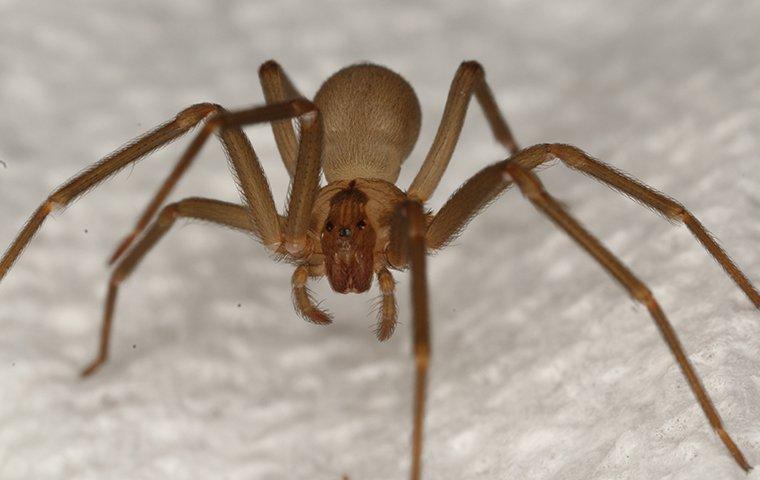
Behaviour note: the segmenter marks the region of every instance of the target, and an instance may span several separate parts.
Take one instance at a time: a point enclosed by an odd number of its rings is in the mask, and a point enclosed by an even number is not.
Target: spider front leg
[[[521,151],[510,159],[487,166],[462,185],[435,215],[427,230],[427,248],[438,249],[445,246],[462,231],[470,219],[489,204],[514,181],[519,185],[525,196],[562,228],[591,255],[648,310],[678,363],[708,420],[740,467],[747,472],[750,467],[744,456],[725,430],[717,412],[688,359],[673,329],[649,289],[594,237],[584,229],[546,192],[538,179],[529,171],[555,156],[570,166],[594,177],[656,209],[668,217],[684,221],[697,238],[725,269],[753,302],[757,305],[757,290],[695,218],[680,204],[568,145],[553,144],[534,146]]]
[[[217,129],[235,173],[248,208],[247,226],[270,250],[278,250],[283,243],[287,252],[298,258],[309,244],[306,235],[309,217],[318,185],[320,164],[321,126],[316,108],[307,100],[297,100],[289,102],[228,113],[222,110],[218,115],[209,120],[188,149],[189,154],[195,155],[208,137]],[[250,143],[239,127],[241,125],[294,117],[302,117],[302,138],[298,164],[284,233],[280,231],[281,218],[276,211],[268,184]],[[129,252],[114,271],[109,285],[98,357],[82,374],[90,375],[106,360],[114,307],[118,286],[156,242],[163,236],[179,214],[227,225],[233,221],[229,205],[224,209],[215,209],[199,206],[195,203],[181,210],[179,204],[167,206],[154,225]]]
[[[422,459],[423,431],[426,399],[427,375],[431,351],[429,325],[429,315],[426,268],[426,218],[422,204],[414,200],[406,200],[398,206],[391,223],[391,240],[387,253],[390,263],[396,267],[409,266],[411,274],[411,289],[413,309],[413,351],[415,359],[415,376],[413,418],[411,480],[421,479]]]
[[[98,353],[96,357],[82,372],[82,376],[90,376],[107,360],[110,340],[111,329],[116,300],[120,284],[128,278],[145,256],[171,228],[174,224],[177,218],[188,218],[201,220],[253,233],[256,227],[252,221],[248,210],[243,206],[215,200],[199,198],[190,198],[168,205],[164,208],[152,226],[140,240],[118,264],[113,271],[109,280]]]
[[[559,159],[570,168],[578,170],[604,183],[652,208],[671,220],[683,223],[687,227],[697,240],[719,264],[756,307],[760,309],[760,293],[741,270],[715,240],[696,217],[683,206],[675,201],[604,163],[593,158],[581,150],[570,145],[560,144],[550,144],[532,147],[539,151],[544,150],[543,156],[540,160],[541,163],[555,157]]]
[[[756,307],[760,309],[760,294],[753,284],[693,214],[688,211],[683,205],[587,154],[578,148],[563,144],[539,144],[523,150],[513,157],[514,162],[526,169],[531,170],[555,158],[559,159],[566,165],[598,180],[644,204],[672,220],[684,223],[698,241],[719,264]],[[448,244],[466,225],[471,218],[492,201],[505,189],[510,185],[509,179],[501,178],[505,162],[498,162],[481,170],[457,190],[436,215],[428,230],[428,248],[439,249]]]
[[[0,281],[2,279],[31,240],[51,212],[64,208],[75,199],[130,164],[178,138],[191,129],[215,110],[217,106],[207,103],[194,105],[182,111],[172,120],[160,126],[131,142],[125,147],[107,156],[54,191],[34,213],[0,260]]]
[[[531,172],[519,164],[516,159],[505,162],[504,170],[518,185],[522,192],[536,207],[569,235],[624,287],[634,299],[646,307],[680,367],[709,422],[737,463],[746,473],[752,469],[743,454],[726,431],[712,401],[703,386],[696,372],[687,357],[675,332],[651,291],[624,265],[592,235],[588,232],[547,193],[539,179]]]
[[[131,232],[124,238],[110,258],[109,263],[113,263],[128,250],[132,243],[148,225],[155,214],[192,163],[209,137],[216,131],[227,153],[242,191],[252,209],[256,222],[259,226],[260,237],[263,243],[272,250],[276,250],[282,241],[281,234],[273,199],[264,172],[250,143],[240,128],[245,125],[286,120],[297,118],[301,121],[302,141],[310,149],[298,149],[298,162],[314,163],[314,145],[321,145],[321,126],[314,105],[308,100],[300,98],[275,104],[251,108],[229,113],[219,106],[213,105],[214,116],[207,122],[188,147],[145,210]]]
[[[161,186],[138,220],[132,230],[119,244],[109,259],[109,264],[114,263],[129,247],[148,225],[179,180],[188,170],[205,140],[204,136],[199,136],[194,143],[185,152]],[[271,60],[261,65],[259,72],[261,84],[267,103],[271,105],[280,104],[303,97],[297,90],[279,65]],[[291,177],[295,175],[298,151],[298,141],[290,118],[272,121],[272,127],[276,142],[283,162]],[[216,113],[221,112],[217,108]]]

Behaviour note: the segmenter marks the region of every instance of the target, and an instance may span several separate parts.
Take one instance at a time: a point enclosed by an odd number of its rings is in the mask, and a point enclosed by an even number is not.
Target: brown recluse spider
[[[361,64],[345,67],[325,81],[311,102],[300,94],[277,63],[268,61],[258,70],[267,105],[231,111],[210,103],[199,103],[180,112],[175,118],[138,138],[56,189],[37,209],[0,261],[1,280],[52,210],[63,208],[116,172],[202,124],[200,129],[137,223],[112,255],[110,262],[117,262],[110,278],[98,355],[81,374],[92,375],[107,359],[112,318],[119,285],[180,217],[199,219],[251,233],[278,259],[293,263],[292,289],[296,311],[311,323],[330,324],[332,318],[315,304],[306,285],[309,278],[327,276],[332,289],[339,293],[366,293],[376,275],[383,296],[375,334],[381,342],[394,333],[397,315],[392,270],[410,269],[413,307],[413,349],[416,366],[413,414],[411,480],[420,479],[427,374],[430,352],[425,256],[448,245],[472,218],[514,182],[528,200],[589,253],[637,301],[646,307],[681,369],[702,410],[737,464],[746,472],[752,468],[728,433],[670,324],[651,291],[597,239],[583,228],[545,189],[532,170],[554,158],[643,203],[673,221],[683,223],[758,309],[760,294],[696,218],[679,203],[567,144],[541,144],[520,150],[499,109],[478,62],[463,62],[454,76],[437,134],[419,172],[405,192],[395,185],[401,166],[416,142],[421,122],[420,106],[412,87],[399,75],[379,65]],[[495,139],[510,153],[506,159],[483,168],[459,188],[436,214],[423,207],[438,185],[458,141],[470,99],[474,95],[483,109]],[[189,198],[160,207],[205,143],[215,133],[226,151],[244,201],[240,205],[204,198]],[[278,214],[267,180],[251,145],[241,126],[271,122],[279,153],[292,180],[286,215]],[[328,184],[319,185],[322,172]],[[298,134],[292,120],[299,123]]]

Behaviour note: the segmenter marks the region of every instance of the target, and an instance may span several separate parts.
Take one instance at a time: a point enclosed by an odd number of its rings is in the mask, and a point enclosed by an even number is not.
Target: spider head
[[[321,242],[327,277],[333,290],[340,293],[360,293],[368,290],[372,282],[376,233],[367,216],[365,207],[368,199],[365,193],[355,187],[355,183],[351,182],[348,187],[336,193],[330,201],[329,213],[322,227]]]

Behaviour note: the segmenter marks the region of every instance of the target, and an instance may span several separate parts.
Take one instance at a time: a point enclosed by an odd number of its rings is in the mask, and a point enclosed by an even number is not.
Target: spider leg
[[[540,180],[531,172],[516,161],[507,161],[504,166],[505,173],[510,176],[519,187],[526,198],[537,208],[568,234],[623,286],[631,294],[633,298],[646,307],[680,367],[708,420],[738,464],[747,473],[751,468],[740,449],[736,445],[726,431],[718,414],[710,398],[704,388],[696,372],[689,361],[674,330],[659,305],[651,291],[624,265],[592,235],[583,228],[572,216],[568,214],[558,202],[546,192]]]
[[[555,157],[559,159],[570,168],[578,170],[612,187],[654,209],[658,212],[670,219],[685,224],[697,240],[720,265],[756,307],[760,309],[760,293],[704,227],[698,219],[679,203],[630,177],[606,164],[593,158],[578,148],[563,144],[550,144],[542,146],[546,153],[542,162]]]
[[[461,64],[452,81],[440,124],[425,161],[408,189],[408,195],[424,202],[432,195],[447,167],[459,138],[471,97],[474,93],[485,114],[493,134],[497,141],[503,145],[511,155],[520,150],[500,110],[486,81],[483,67],[476,61],[466,61]]]
[[[562,144],[541,144],[523,150],[513,157],[514,161],[524,168],[531,170],[556,157],[569,167],[582,172],[649,206],[670,219],[684,223],[699,242],[722,267],[756,307],[760,308],[760,294],[750,281],[693,214],[677,202],[606,164],[595,159],[575,147]],[[512,183],[501,175],[505,161],[487,166],[464,183],[450,198],[438,212],[428,228],[428,248],[435,249],[442,248],[452,241],[478,212],[492,201]]]
[[[319,308],[315,303],[308,288],[306,286],[309,276],[309,270],[307,265],[301,265],[296,268],[292,277],[292,282],[293,300],[296,311],[306,320],[312,323],[320,325],[326,325],[332,323],[332,319],[329,313]]]
[[[317,142],[321,143],[321,129],[314,125],[315,109],[312,103],[304,99],[294,99],[286,102],[232,112],[228,112],[218,106],[214,106],[215,116],[211,117],[186,150],[143,213],[131,233],[124,238],[110,258],[109,263],[113,263],[123,254],[146,227],[181,177],[189,167],[211,134],[216,130],[236,174],[244,196],[251,207],[258,228],[257,232],[263,243],[271,249],[276,250],[282,239],[275,205],[264,172],[250,143],[240,127],[246,125],[286,119],[299,118],[302,123],[303,142],[310,146]],[[313,150],[304,153],[314,154]]]
[[[375,331],[377,337],[379,341],[384,341],[389,339],[393,334],[395,330],[397,322],[397,307],[395,297],[395,282],[391,273],[387,268],[383,268],[377,271],[378,282],[382,295],[380,306],[380,311],[378,320]]]
[[[206,103],[194,105],[182,111],[172,120],[143,135],[122,148],[104,158],[67,182],[52,193],[33,214],[0,260],[0,281],[2,279],[39,229],[46,218],[52,212],[65,207],[79,196],[128,165],[176,139],[191,129],[214,111],[215,106]]]
[[[394,215],[391,226],[391,240],[388,248],[389,258],[394,266],[410,265],[411,275],[411,288],[413,307],[413,350],[416,364],[413,417],[411,480],[420,480],[422,462],[423,426],[425,411],[427,375],[431,350],[430,342],[425,239],[426,219],[422,204],[415,200],[406,200],[400,204]]]
[[[482,169],[464,183],[446,202],[435,215],[427,230],[427,245],[430,250],[437,250],[446,246],[456,238],[466,226],[472,218],[493,201],[506,189],[511,185],[511,181],[503,176],[503,166],[505,162],[497,162]],[[519,158],[531,153],[530,148],[522,151],[515,157]]]
[[[303,111],[300,118],[300,128],[301,134],[295,171],[291,185],[289,196],[284,235],[284,246],[286,251],[295,258],[299,258],[308,252],[310,240],[307,235],[309,230],[314,203],[318,192],[322,163],[323,133],[322,119],[316,106],[309,101],[296,99],[292,102],[303,102],[309,109]]]
[[[112,272],[108,286],[98,353],[96,357],[82,372],[82,376],[88,376],[95,372],[107,359],[112,322],[118,290],[121,283],[127,279],[145,256],[170,229],[174,224],[177,218],[188,218],[201,220],[249,232],[255,232],[255,225],[251,219],[248,207],[215,200],[200,198],[189,198],[165,206],[152,226],[119,263]]]
[[[295,178],[290,200],[289,216],[285,221],[284,241],[288,252],[301,252],[292,245],[307,245],[306,232],[311,209],[318,185],[320,165],[322,129],[318,112],[311,102],[302,99],[227,113],[219,106],[217,115],[209,119],[188,148],[184,158],[193,158],[211,134],[217,130],[229,157],[248,208],[235,206],[247,214],[249,230],[253,232],[271,249],[277,250],[284,239],[280,229],[281,217],[277,214],[264,173],[247,138],[239,127],[243,125],[289,118],[300,118],[302,126],[302,138]],[[98,358],[82,373],[89,376],[106,360],[112,315],[119,283],[132,271],[139,261],[173,223],[176,216],[184,213],[188,216],[228,224],[231,220],[217,210],[189,205],[187,210],[180,210],[176,203],[165,208],[154,225],[129,252],[116,268],[109,283],[100,348]]]
[[[132,231],[126,236],[122,240],[109,258],[108,263],[110,266],[117,261],[130,247],[134,241],[150,223],[153,218],[176,184],[184,174],[198,154],[209,135],[205,130],[198,134],[186,149],[173,169],[161,186],[138,220]],[[213,112],[217,114],[221,111],[220,107],[214,105]]]
[[[259,78],[267,104],[272,104],[303,97],[294,86],[279,64],[273,60],[269,60],[261,65],[259,69]],[[272,129],[280,155],[291,178],[295,175],[298,144],[296,133],[290,120],[272,121]]]

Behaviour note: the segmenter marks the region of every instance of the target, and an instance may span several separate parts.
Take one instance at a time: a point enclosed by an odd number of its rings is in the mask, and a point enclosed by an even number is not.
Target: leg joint
[[[631,291],[633,296],[636,300],[649,308],[649,307],[653,306],[656,302],[651,290],[642,283],[639,282],[633,286]]]
[[[557,158],[563,162],[574,167],[579,167],[587,164],[588,155],[580,149],[574,146],[567,144],[556,143],[554,144],[547,144],[546,147],[547,153]]]
[[[426,240],[426,224],[424,211],[421,202],[414,200],[408,200],[403,202],[400,209],[401,214],[406,217],[406,222],[408,222],[408,230],[407,234],[409,239],[416,240]]]
[[[511,161],[507,161],[504,168],[506,180],[513,180],[518,186],[524,195],[532,201],[543,201],[545,198],[545,192],[539,180],[534,175],[530,174],[518,165]]]
[[[162,210],[159,216],[158,220],[158,224],[164,227],[168,226],[174,223],[175,219],[179,216],[179,211],[180,203],[176,202],[165,206]]]
[[[129,274],[126,272],[122,270],[124,269],[117,267],[113,272],[109,280],[109,287],[114,288],[118,287],[126,277]]]
[[[313,126],[317,121],[320,112],[317,106],[309,100],[304,98],[299,98],[292,100],[292,107],[294,110],[297,117],[299,117],[301,124],[304,128]]]
[[[191,106],[182,111],[175,117],[175,121],[179,128],[183,130],[189,129],[196,125],[206,117],[212,114],[218,115],[223,109],[219,105],[211,103],[200,103]]]
[[[280,70],[279,64],[271,59],[261,64],[259,68],[259,76],[263,76],[268,75]]]
[[[294,272],[292,278],[292,284],[294,289],[303,288],[306,284],[308,280],[308,269],[300,265]]]
[[[418,368],[426,369],[429,364],[431,353],[429,345],[425,344],[416,344],[415,347],[415,360]]]
[[[377,273],[379,286],[381,291],[384,296],[391,296],[394,294],[395,282],[391,273],[387,269],[383,269]]]
[[[693,225],[697,222],[695,217],[684,207],[676,202],[676,208],[675,217],[683,223],[688,226]]]
[[[41,209],[47,214],[57,212],[65,208],[68,203],[68,199],[65,196],[58,192],[53,194],[46,200]]]
[[[473,60],[463,61],[459,68],[470,72],[476,76],[481,78],[485,75],[484,69],[480,63]]]

